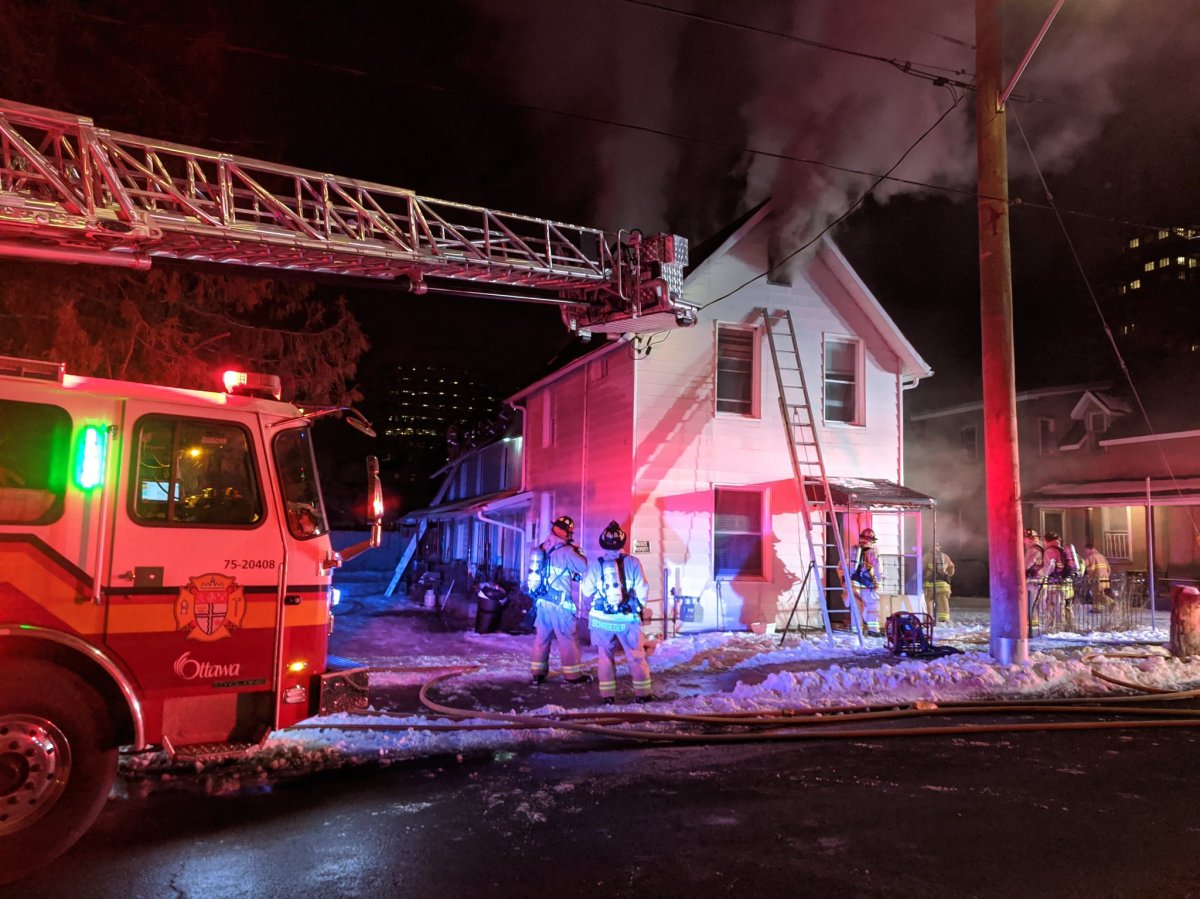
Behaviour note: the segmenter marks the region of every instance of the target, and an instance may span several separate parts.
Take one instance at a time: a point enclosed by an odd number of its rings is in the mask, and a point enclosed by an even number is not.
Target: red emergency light
[[[226,393],[233,395],[258,397],[259,398],[280,400],[282,393],[280,378],[276,375],[227,370],[223,373],[222,380]]]

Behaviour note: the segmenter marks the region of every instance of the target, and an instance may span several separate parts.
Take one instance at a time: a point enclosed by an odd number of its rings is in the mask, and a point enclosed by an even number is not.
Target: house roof
[[[915,490],[885,479],[830,477],[828,481],[834,506],[852,509],[912,509],[935,508],[936,500]],[[814,485],[808,489],[810,501],[823,502],[820,489]]]
[[[824,264],[845,290],[863,317],[874,326],[885,342],[898,357],[902,374],[915,379],[919,379],[933,375],[933,370],[908,340],[832,240],[827,237],[822,240],[813,264]]]
[[[1058,507],[1114,506],[1144,505],[1146,501],[1147,483],[1144,478],[1120,479],[1056,483],[1047,484],[1025,494],[1024,500],[1035,504]],[[1179,477],[1150,479],[1151,501],[1158,505],[1190,505],[1200,501],[1200,474]]]
[[[689,251],[689,264],[685,272],[685,280],[700,269],[710,259],[717,259],[734,246],[748,233],[755,228],[770,211],[770,198],[766,198]]]
[[[523,492],[517,489],[508,489],[488,494],[466,498],[413,511],[403,516],[407,519],[422,520],[438,520],[473,516],[476,512],[499,511],[510,506],[518,506],[531,500],[533,494],[527,491]]]

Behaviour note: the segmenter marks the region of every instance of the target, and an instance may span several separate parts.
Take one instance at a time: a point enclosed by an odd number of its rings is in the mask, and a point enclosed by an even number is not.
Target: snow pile
[[[685,714],[721,714],[789,709],[1001,699],[1098,696],[1128,692],[1095,677],[1094,671],[1119,680],[1165,690],[1188,689],[1200,683],[1200,659],[1183,661],[1170,657],[1162,645],[1168,636],[1162,630],[1046,637],[1031,641],[1031,661],[1025,665],[1000,665],[987,654],[987,626],[965,617],[959,626],[937,628],[937,642],[958,652],[933,659],[902,659],[889,653],[882,638],[857,639],[845,633],[830,641],[822,634],[801,637],[742,633],[707,633],[654,642],[650,659],[656,693],[668,698],[648,706],[621,706],[617,708]],[[244,760],[178,771],[159,757],[132,759],[122,767],[128,778],[142,791],[184,777],[216,793],[287,775],[343,765],[506,752],[548,741],[564,743],[603,739],[562,729],[512,729],[482,718],[456,722],[431,716],[411,705],[403,712],[375,709],[370,716],[343,714],[310,720],[304,728],[274,733],[260,750]],[[479,668],[439,683],[431,691],[437,702],[466,709],[541,716],[600,709],[595,685],[570,689],[574,708],[539,703],[539,691],[528,686],[529,636],[466,633],[431,627],[413,608],[407,617],[396,612],[396,602],[365,593],[339,619],[331,650],[369,665],[429,669],[373,674],[373,686],[410,688],[442,670],[472,664]],[[621,691],[630,688],[623,664],[617,672]],[[477,706],[472,694],[479,689],[491,699]],[[594,650],[585,650],[585,663],[594,662]]]

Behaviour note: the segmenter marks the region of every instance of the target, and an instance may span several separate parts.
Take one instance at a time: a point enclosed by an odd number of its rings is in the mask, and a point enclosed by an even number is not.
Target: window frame
[[[1058,448],[1055,438],[1056,428],[1055,418],[1044,416],[1037,418],[1038,424],[1038,443],[1039,455],[1050,455],[1057,452]]]
[[[973,424],[965,425],[960,428],[959,436],[960,448],[965,451],[967,461],[971,462],[975,462],[979,460],[979,429],[977,425]],[[966,439],[967,432],[970,432],[971,437],[969,445]]]
[[[737,419],[761,419],[761,348],[760,329],[753,325],[729,322],[715,322],[713,358],[713,391],[714,413],[717,417]],[[749,335],[750,345],[750,363],[748,396],[745,400],[728,398],[721,395],[722,371],[730,371],[729,367],[722,369],[721,337],[723,332],[740,332]],[[720,408],[723,401],[730,402],[747,403],[748,411],[739,411]]]
[[[713,579],[723,581],[752,581],[761,582],[770,580],[767,548],[770,537],[769,524],[769,490],[765,488],[739,485],[712,485],[712,543],[711,566]],[[750,494],[758,497],[758,531],[732,531],[718,530],[719,501],[722,493],[729,494]],[[757,571],[747,573],[744,567],[733,573],[722,573],[718,571],[718,545],[722,536],[744,537],[749,535],[758,537],[757,558]]]
[[[328,535],[332,529],[328,521],[328,512],[321,487],[310,428],[285,428],[275,435],[271,443],[271,452],[275,475],[285,513],[285,523],[290,534],[297,540],[309,540]],[[281,463],[280,452],[284,441],[295,438],[307,442],[307,462],[312,465],[314,476],[313,488],[316,494],[316,512],[320,512],[314,532],[305,534],[298,526],[300,520],[297,509],[295,515],[291,506],[301,501],[292,498],[289,485],[285,480],[285,471]]]
[[[263,469],[255,445],[253,432],[243,423],[230,419],[178,415],[155,411],[141,415],[134,423],[131,433],[131,450],[129,460],[129,478],[126,493],[126,512],[131,522],[142,527],[188,529],[254,530],[264,525],[269,517],[268,491],[264,490]],[[241,432],[244,437],[257,496],[258,521],[244,523],[198,522],[171,520],[170,516],[175,504],[168,500],[166,520],[148,519],[139,514],[137,507],[137,492],[143,481],[139,475],[141,436],[148,422],[169,421],[176,425],[191,424],[229,428]],[[178,433],[174,432],[168,485],[177,482],[176,453]]]
[[[865,427],[865,363],[864,342],[862,338],[840,334],[826,333],[822,335],[821,352],[821,363],[822,385],[821,401],[822,421],[826,426],[843,427]],[[854,354],[854,368],[852,386],[853,415],[850,421],[829,418],[829,387],[831,380],[827,364],[829,347],[832,342],[852,346]],[[841,381],[833,383],[846,383]]]
[[[0,526],[25,527],[50,525],[61,519],[65,511],[67,493],[71,490],[70,471],[75,463],[77,436],[76,423],[70,411],[57,403],[32,401],[7,397],[3,403],[27,407],[38,407],[46,410],[47,415],[58,420],[51,423],[49,438],[54,444],[46,463],[46,485],[42,487],[31,487],[26,484],[7,484],[4,489],[39,490],[52,495],[53,499],[43,512],[35,518],[13,517],[0,519]],[[57,441],[54,431],[65,428]]]

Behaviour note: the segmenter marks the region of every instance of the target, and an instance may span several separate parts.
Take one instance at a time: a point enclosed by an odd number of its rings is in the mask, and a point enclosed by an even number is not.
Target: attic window
[[[1039,454],[1046,455],[1053,453],[1058,449],[1054,440],[1055,424],[1054,419],[1042,417],[1038,419],[1039,429]]]

